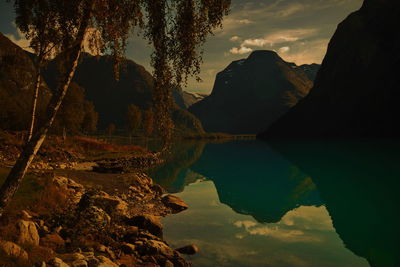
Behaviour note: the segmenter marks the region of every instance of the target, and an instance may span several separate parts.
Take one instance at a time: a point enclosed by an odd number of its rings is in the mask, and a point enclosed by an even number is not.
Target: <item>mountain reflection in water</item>
[[[399,222],[395,207],[399,199],[394,191],[398,187],[396,168],[399,158],[395,153],[399,147],[392,142],[358,142],[336,143],[324,142],[267,144],[259,141],[237,141],[228,143],[216,144],[192,143],[181,144],[172,156],[173,161],[151,172],[156,181],[173,193],[183,192],[179,195],[189,204],[190,210],[166,219],[166,234],[172,244],[181,245],[189,242],[197,244],[203,249],[198,255],[190,258],[196,266],[279,266],[369,266],[352,252],[364,258],[373,266],[399,266],[396,250],[399,239],[399,232],[396,228]],[[236,249],[240,258],[229,252]],[[192,184],[201,178],[207,182]]]

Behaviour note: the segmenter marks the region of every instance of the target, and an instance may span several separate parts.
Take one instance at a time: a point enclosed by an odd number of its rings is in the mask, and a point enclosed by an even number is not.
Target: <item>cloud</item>
[[[249,46],[262,47],[266,45],[266,44],[270,44],[270,42],[266,39],[247,39],[243,41],[241,45],[244,46]]]
[[[291,4],[286,7],[282,9],[278,12],[274,13],[276,14],[275,17],[287,17],[295,14],[304,10],[305,9],[305,5],[298,3],[293,3],[295,4]]]
[[[251,24],[255,23],[255,22],[248,19],[240,19],[235,21],[238,22],[240,24]]]
[[[239,239],[245,238],[245,235],[264,236],[279,240],[280,241],[288,243],[307,242],[323,242],[323,237],[319,232],[332,232],[334,229],[328,213],[325,207],[302,206],[289,212],[285,215],[279,223],[273,224],[262,224],[249,220],[237,221],[232,224],[238,228],[243,228],[244,232],[237,233],[235,237]]]
[[[243,54],[248,52],[250,48],[248,48],[249,46],[258,47],[272,46],[277,44],[286,43],[290,43],[302,40],[309,37],[313,36],[317,31],[316,29],[291,29],[289,30],[282,30],[269,34],[263,38],[247,39],[240,44],[240,48],[237,48],[233,50],[231,48],[231,54],[239,54],[239,51],[243,51],[242,55]],[[284,50],[288,51],[287,47],[285,47]],[[239,39],[234,39],[237,40]]]
[[[238,36],[232,36],[230,39],[230,41],[237,42],[235,41],[239,41],[242,39]]]
[[[253,227],[257,225],[257,223],[249,220],[245,220],[247,221],[238,221],[234,222],[234,225],[239,228],[244,227],[246,229],[251,228],[249,227]]]
[[[303,29],[295,29],[281,30],[273,32],[269,34],[262,38],[247,39],[241,42],[240,47],[235,47],[230,49],[230,53],[235,55],[238,54],[246,54],[253,51],[252,47],[258,47],[260,48],[268,46],[272,48],[274,45],[286,43],[291,43],[301,41],[314,35],[319,31],[317,29],[309,28],[305,28]],[[286,53],[291,49],[287,46],[285,46],[278,49],[279,53]],[[236,41],[240,40],[238,36],[233,36],[230,41]]]
[[[290,49],[291,48],[287,46],[283,46],[285,47],[282,47],[278,49],[278,53],[287,53]]]
[[[288,229],[281,227],[278,225],[258,225],[257,223],[250,221],[238,221],[233,224],[239,228],[244,228],[247,233],[251,235],[256,235],[270,237],[281,241],[290,243],[301,242],[321,242],[320,238],[316,237],[317,236],[306,235],[304,231],[297,229]],[[236,234],[236,237],[240,239],[244,238],[243,234]]]
[[[316,39],[316,40],[300,42],[295,44],[291,45],[290,50],[283,53],[278,50],[278,51],[284,60],[290,62],[295,62],[297,65],[315,63],[321,63],[326,52],[328,43],[329,43],[329,39]]]
[[[230,53],[235,55],[240,54],[240,55],[249,53],[253,51],[253,49],[246,47],[242,46],[239,48],[234,47],[230,49]]]

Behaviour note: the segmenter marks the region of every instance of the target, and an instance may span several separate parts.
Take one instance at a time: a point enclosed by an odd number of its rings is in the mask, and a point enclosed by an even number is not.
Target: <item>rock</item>
[[[141,253],[148,254],[160,254],[164,255],[168,257],[173,257],[174,255],[174,251],[167,245],[163,242],[161,241],[151,240],[147,240],[143,245],[141,248],[138,248]]]
[[[65,246],[65,242],[61,237],[60,235],[56,233],[51,233],[53,234],[48,234],[44,236],[44,237],[40,239],[40,245],[46,247],[56,250],[63,248]]]
[[[172,195],[167,195],[162,198],[162,202],[168,207],[171,208],[173,213],[178,213],[188,208],[188,206],[183,200],[176,196]]]
[[[126,234],[133,235],[138,235],[139,231],[138,227],[134,226],[128,226],[126,229]]]
[[[136,240],[139,233],[139,231],[138,227],[134,226],[128,226],[125,233],[124,238],[125,241],[131,243],[135,241]]]
[[[87,222],[88,223],[95,227],[99,229],[103,228],[110,223],[111,219],[109,215],[102,209],[95,206],[92,206],[85,209],[85,210],[81,212],[82,218],[86,220]]]
[[[116,258],[114,251],[108,247],[106,249],[106,253],[108,254],[111,259],[115,260]]]
[[[87,258],[87,262],[89,267],[96,266],[98,266],[100,262],[97,258],[93,257],[89,257],[91,258]]]
[[[39,245],[39,235],[38,231],[34,222],[30,221],[21,220],[17,222],[17,228],[18,232],[17,243],[22,244],[37,246]]]
[[[81,254],[85,257],[93,257],[95,255],[94,252],[90,251],[88,252],[82,252]]]
[[[61,189],[62,189],[68,193],[71,197],[71,201],[74,203],[78,203],[83,194],[85,190],[83,186],[68,178],[59,176],[60,177],[54,177],[53,179],[53,183]]]
[[[28,255],[26,251],[18,245],[12,242],[0,240],[0,252],[1,252],[10,257],[14,257],[18,259],[24,260],[24,261],[28,260]]]
[[[174,265],[171,261],[167,260],[166,260],[163,266],[164,267],[174,267]]]
[[[157,217],[150,215],[139,215],[141,216],[136,216],[128,220],[128,224],[131,225],[139,227],[141,229],[145,229],[149,231],[150,233],[156,235],[154,236],[162,237],[162,225],[158,219]]]
[[[164,194],[165,190],[159,185],[158,184],[154,184],[151,188],[158,196],[162,196],[160,195]]]
[[[53,259],[49,261],[49,265],[55,267],[69,267],[71,266],[67,264],[61,259],[56,257],[54,258]]]
[[[71,267],[88,267],[88,262],[85,260],[77,260],[71,263]]]
[[[121,247],[121,250],[126,254],[133,254],[135,251],[135,245],[133,245],[129,243],[123,243]]]
[[[81,260],[85,260],[87,258],[82,253],[74,252],[76,253],[72,253],[62,254],[58,256],[64,261],[67,262],[72,262]]]
[[[24,220],[31,220],[33,217],[25,210],[24,209],[21,213],[23,221]]]
[[[199,250],[200,249],[196,246],[194,245],[187,245],[189,246],[185,246],[177,249],[175,250],[179,252],[180,253],[190,255],[196,254]]]
[[[154,240],[161,240],[160,238],[146,231],[141,231],[139,235],[138,234],[137,239],[141,240],[145,240],[149,239]]]
[[[53,231],[54,232],[58,234],[61,232],[62,228],[62,226],[58,226],[54,228]]]
[[[93,204],[98,207],[99,207],[105,211],[109,214],[113,214],[114,213],[118,215],[125,216],[127,215],[128,208],[128,204],[124,201],[118,197],[114,196],[111,196],[104,192],[101,193],[103,194],[93,196]]]
[[[119,265],[118,265],[113,262],[108,258],[103,256],[98,256],[97,258],[99,261],[98,265],[95,267],[119,267]]]
[[[99,244],[95,246],[95,249],[96,251],[105,253],[107,249],[107,247],[101,244]]]

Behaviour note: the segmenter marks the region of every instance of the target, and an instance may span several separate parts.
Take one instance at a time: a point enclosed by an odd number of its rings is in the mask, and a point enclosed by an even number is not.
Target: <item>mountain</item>
[[[400,97],[400,63],[400,53],[399,49],[400,41],[400,36],[392,33],[397,32],[398,19],[400,15],[400,2],[392,0],[383,1],[375,0],[365,0],[360,10],[349,15],[338,27],[329,44],[328,50],[315,81],[315,85],[307,96],[265,132],[260,134],[260,138],[358,138],[362,137],[393,138],[400,137],[399,119],[400,115],[398,104]]]
[[[313,84],[302,69],[290,63],[286,62],[281,58],[275,52],[263,50],[254,52],[246,59],[235,61],[218,74],[211,94],[200,101],[192,105],[188,110],[198,117],[202,123],[205,130],[211,132],[222,132],[234,134],[253,133],[258,133],[264,130],[270,124],[287,112],[297,101],[306,95]]]
[[[24,130],[28,129],[31,117],[30,118],[33,95],[36,79],[37,72],[34,64],[26,52],[7,38],[7,37],[0,33],[0,128],[12,130]],[[44,113],[47,104],[51,96],[51,93],[44,82],[41,85],[38,103],[38,112],[39,118]]]
[[[183,97],[186,108],[188,108],[194,104],[202,100],[206,97],[208,96],[208,94],[196,93],[191,92],[183,91]]]
[[[299,66],[298,68],[300,68],[306,75],[311,81],[315,81],[316,76],[319,70],[321,65],[319,64],[314,63],[312,64],[304,64]]]
[[[123,129],[126,125],[126,114],[128,106],[132,104],[136,105],[143,111],[153,107],[154,105],[152,96],[154,83],[152,75],[142,66],[131,60],[125,60],[122,62],[119,80],[114,79],[113,64],[113,59],[109,56],[103,56],[97,57],[84,53],[73,80],[80,86],[86,89],[86,98],[94,103],[95,109],[99,114],[99,120],[98,124],[100,129],[106,128],[109,124],[114,123],[118,128]],[[192,114],[174,104],[172,114],[178,132],[203,132],[201,124]],[[54,61],[47,69],[45,77],[51,87],[55,86],[57,74],[57,69]]]
[[[189,107],[205,98],[208,94],[195,93],[191,92],[184,91],[179,88],[177,88],[173,90],[173,96],[176,104],[180,107],[184,109],[188,109]]]

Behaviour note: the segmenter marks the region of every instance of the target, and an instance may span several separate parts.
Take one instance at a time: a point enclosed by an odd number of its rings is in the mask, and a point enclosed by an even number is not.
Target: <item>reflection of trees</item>
[[[332,218],[334,226],[347,247],[356,254],[367,259],[372,266],[400,266],[400,258],[398,252],[400,237],[400,216],[398,212],[398,205],[400,201],[398,190],[400,183],[399,179],[400,175],[398,169],[400,158],[399,153],[400,143],[386,142],[308,143],[289,143],[282,144],[271,144],[305,172],[311,176]]]
[[[242,141],[222,144],[208,144],[205,148],[201,158],[191,166],[192,170],[203,175],[214,182],[221,202],[228,205],[238,213],[252,215],[258,222],[278,222],[289,211],[301,205],[321,205],[319,197],[314,185],[309,177],[306,176],[278,154],[272,150],[264,143],[256,141]]]
[[[153,169],[149,171],[149,175],[160,185],[169,192],[174,193],[182,192],[185,185],[189,184],[190,182],[194,182],[198,177],[187,172],[189,171],[186,169],[199,159],[204,149],[205,143],[196,141],[186,141],[184,142],[179,142],[173,145],[169,156],[166,163],[157,168]]]

